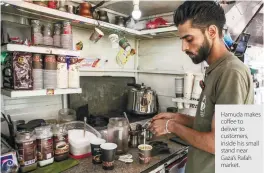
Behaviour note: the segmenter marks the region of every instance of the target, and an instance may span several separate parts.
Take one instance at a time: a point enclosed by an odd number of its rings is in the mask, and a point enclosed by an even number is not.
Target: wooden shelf
[[[70,94],[82,93],[82,89],[80,88],[68,88],[66,89],[51,89],[33,90],[17,90],[5,89],[1,89],[1,94],[12,98],[24,97],[39,96],[53,95]]]
[[[1,47],[1,51],[15,51],[24,52],[37,53],[46,54],[61,55],[76,56],[80,56],[80,51],[69,50],[65,49],[55,48],[50,47],[34,46],[30,46],[15,44],[8,44]]]
[[[2,7],[2,12],[5,13],[5,12],[11,14],[18,14],[22,16],[32,18],[36,18],[48,20],[51,20],[55,22],[58,21],[69,20],[71,21],[73,25],[81,26],[85,27],[90,26],[91,28],[95,26],[99,26],[105,29],[110,30],[119,30],[125,32],[126,34],[147,38],[151,38],[156,35],[154,34],[168,32],[177,31],[177,27],[173,26],[166,27],[154,29],[140,31],[128,28],[123,27],[113,24],[88,18],[74,14],[69,13],[46,7],[45,7],[31,3],[25,2],[22,0],[11,1],[9,0],[3,0],[2,2],[10,4],[11,6],[6,7]],[[11,8],[14,7],[13,9]]]
[[[174,102],[181,103],[193,104],[197,105],[198,103],[198,101],[194,100],[190,100],[182,98],[172,98],[173,103]]]

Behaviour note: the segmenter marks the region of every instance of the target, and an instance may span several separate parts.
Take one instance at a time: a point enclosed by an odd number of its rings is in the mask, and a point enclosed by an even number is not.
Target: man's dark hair
[[[181,5],[180,5],[178,9],[175,11],[174,16],[174,22],[177,28],[179,24],[184,24],[187,20],[191,20],[192,24],[193,27],[201,29],[204,33],[206,27],[207,28],[211,25],[216,25],[219,31],[219,35],[221,38],[222,34],[222,31],[226,21],[225,14],[223,8],[217,3],[213,1],[186,1]]]

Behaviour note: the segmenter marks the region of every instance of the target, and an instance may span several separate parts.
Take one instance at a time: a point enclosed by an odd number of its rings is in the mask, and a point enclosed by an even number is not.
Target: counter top
[[[173,137],[173,135],[165,135],[165,136],[157,138],[152,139],[152,141],[162,141],[167,143],[170,149],[170,154],[161,154],[153,157],[150,163],[145,165],[144,164],[140,164],[138,160],[138,152],[137,148],[130,148],[128,152],[129,153],[133,155],[133,163],[127,164],[117,160],[114,164],[115,166],[114,170],[108,171],[103,170],[101,164],[99,165],[94,165],[92,162],[92,158],[90,157],[84,159],[78,160],[80,161],[79,165],[76,166],[70,169],[63,172],[64,173],[106,173],[104,172],[111,173],[139,173],[149,168],[158,164],[162,160],[167,158],[172,154],[176,153],[176,152],[185,148],[185,146],[175,143],[170,141],[169,138]]]

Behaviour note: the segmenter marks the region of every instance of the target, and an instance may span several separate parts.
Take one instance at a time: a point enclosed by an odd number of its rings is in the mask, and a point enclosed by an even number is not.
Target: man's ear
[[[208,28],[208,35],[210,39],[214,39],[217,35],[218,31],[218,29],[216,25],[210,25]]]

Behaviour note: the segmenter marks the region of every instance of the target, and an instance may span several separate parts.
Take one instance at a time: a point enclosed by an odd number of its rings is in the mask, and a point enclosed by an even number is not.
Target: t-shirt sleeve
[[[222,74],[216,85],[216,104],[244,104],[247,97],[248,91],[247,92],[248,81],[245,80],[240,72],[234,69],[228,69]]]

